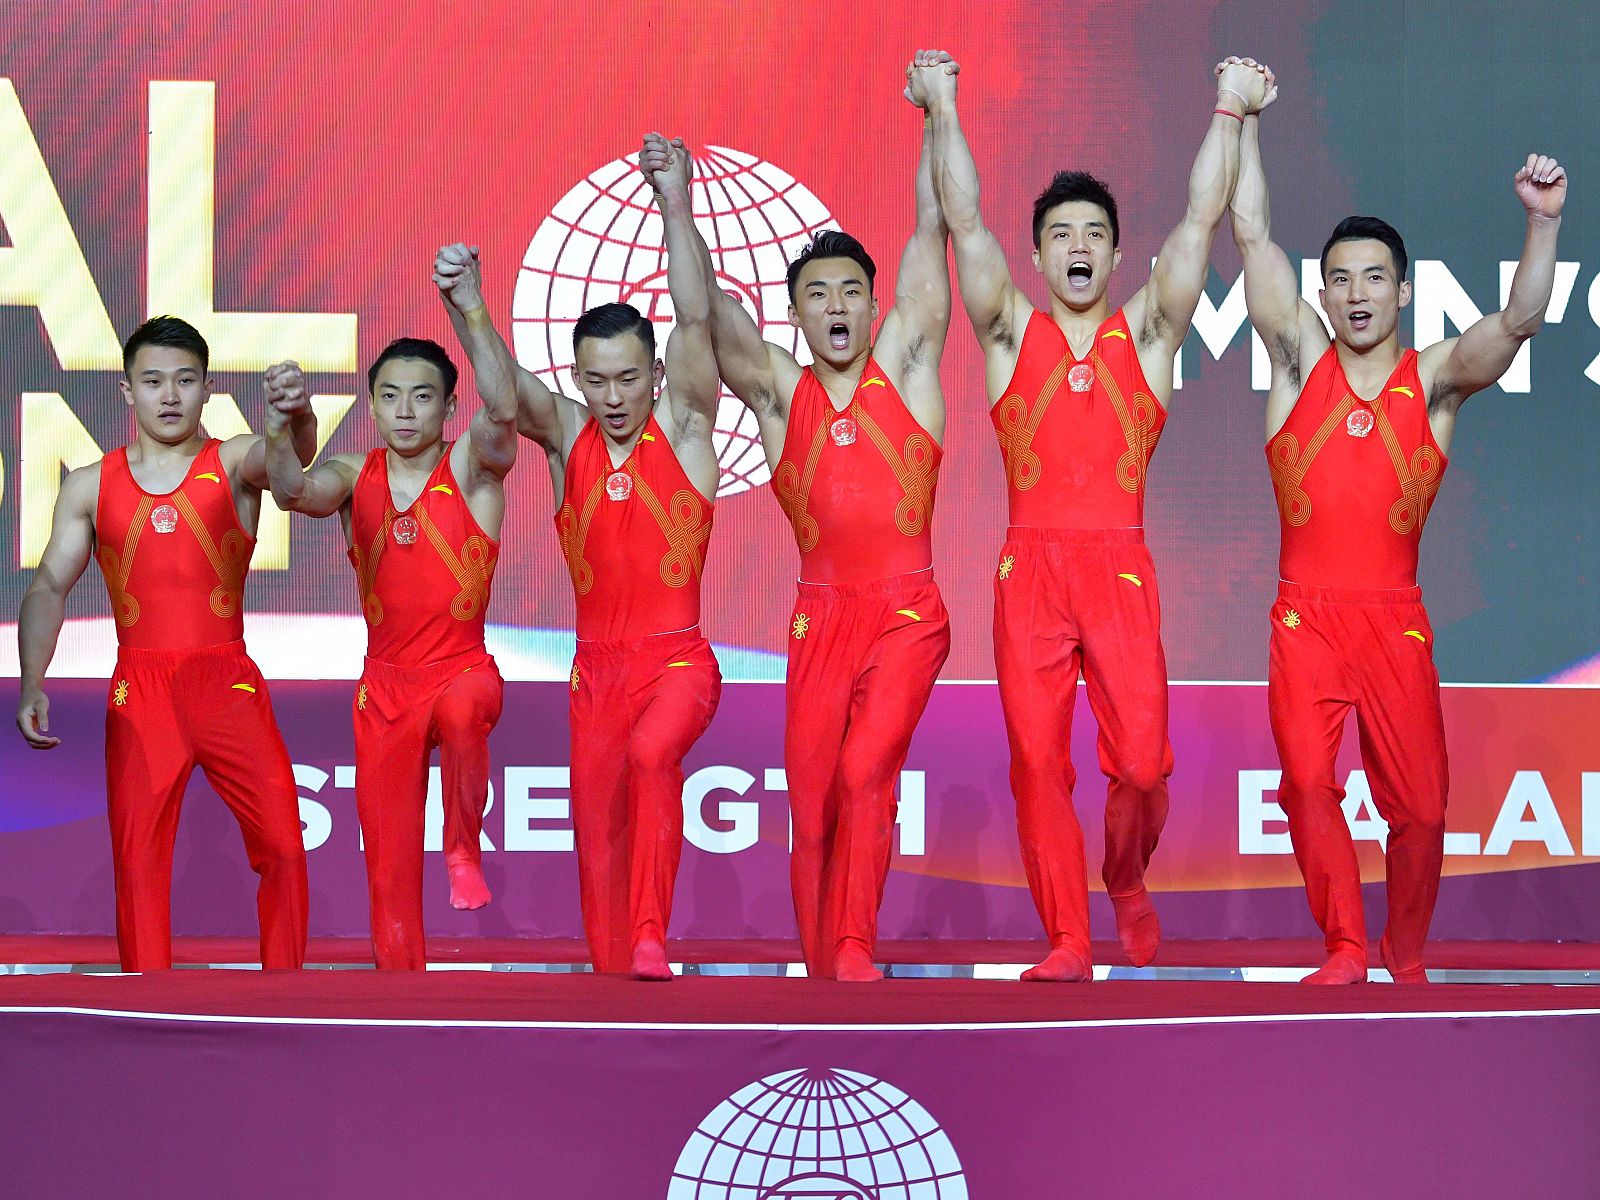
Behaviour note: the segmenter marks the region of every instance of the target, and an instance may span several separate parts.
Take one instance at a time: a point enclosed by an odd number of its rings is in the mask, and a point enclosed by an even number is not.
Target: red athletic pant
[[[260,878],[257,895],[263,967],[300,968],[305,956],[308,898],[306,864],[292,765],[273,716],[267,685],[240,641],[174,653],[121,647],[108,696],[106,723],[107,790],[115,883],[118,944],[123,970],[146,971],[171,967],[170,894],[174,843],[184,791],[196,764],[239,822],[251,868]]]
[[[493,658],[480,648],[439,662],[406,668],[367,657],[353,704],[356,757],[356,797],[367,869],[374,957],[380,968],[422,970],[426,964],[422,908],[424,828],[429,762],[434,747],[440,748],[446,862],[478,861],[489,774],[488,738],[502,711],[503,683]]]
[[[721,676],[709,644],[697,629],[627,641],[579,640],[570,681],[571,791],[583,923],[595,971],[617,973],[629,971],[633,947],[643,940],[665,941],[682,843],[683,758],[709,725],[720,698]]]
[[[1168,735],[1167,672],[1160,636],[1159,591],[1142,529],[1084,530],[1012,526],[1002,551],[995,584],[994,642],[998,683],[1011,751],[1010,779],[1016,803],[1021,855],[1033,897],[1052,946],[1066,946],[1089,958],[1088,894],[1083,836],[1071,800],[1076,777],[1070,758],[1070,729],[1080,670],[1098,726],[1099,764],[1108,780],[1102,877],[1111,897],[1135,894],[1144,888],[1144,874],[1168,813],[1167,779],[1174,766]]]
[[[1313,587],[1283,582],[1272,612],[1268,697],[1271,723],[1283,770],[1279,793],[1312,911],[1324,934],[1329,953],[1344,951],[1366,959],[1366,934],[1356,850],[1340,805],[1345,793],[1336,782],[1334,764],[1347,713],[1355,708],[1362,760],[1377,810],[1389,826],[1386,855],[1388,910],[1384,958],[1394,971],[1418,971],[1441,876],[1448,773],[1437,672],[1432,659],[1433,633],[1417,588],[1367,591]]]
[[[878,911],[890,862],[892,831],[896,815],[895,786],[913,735],[950,648],[949,618],[930,570],[859,585],[800,584],[790,629],[786,698],[785,763],[792,818],[791,883],[803,952],[810,976],[831,977],[836,947],[853,939],[871,956],[875,945]]]

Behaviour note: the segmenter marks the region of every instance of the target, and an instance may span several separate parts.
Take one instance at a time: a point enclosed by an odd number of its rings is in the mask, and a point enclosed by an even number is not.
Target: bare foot
[[[654,940],[646,940],[640,942],[633,950],[630,973],[634,979],[648,981],[669,981],[674,978],[662,943]]]
[[[1114,909],[1119,939],[1126,955],[1132,965],[1141,968],[1154,960],[1160,939],[1160,922],[1146,890],[1125,896],[1110,898]]]
[[[869,982],[881,980],[884,974],[874,966],[868,953],[858,945],[850,943],[837,950],[835,957],[835,978],[840,981],[851,982]]]
[[[480,909],[490,903],[491,895],[478,864],[469,862],[460,862],[449,866],[448,870],[450,885],[450,903],[452,908],[463,911]]]
[[[1349,951],[1341,951],[1332,955],[1324,965],[1300,981],[1306,985],[1341,985],[1363,983],[1367,981],[1367,965],[1365,959]]]
[[[1052,950],[1044,961],[1021,974],[1021,980],[1031,982],[1087,982],[1093,979],[1093,967],[1085,956],[1065,945]]]

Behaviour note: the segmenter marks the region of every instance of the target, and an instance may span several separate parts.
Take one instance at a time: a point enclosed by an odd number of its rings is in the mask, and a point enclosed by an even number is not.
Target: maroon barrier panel
[[[1446,688],[1446,723],[1453,754],[1445,882],[1432,934],[1441,939],[1600,940],[1600,744],[1560,732],[1600,726],[1600,693],[1591,688]],[[1261,685],[1175,685],[1172,694],[1172,813],[1149,875],[1167,937],[1199,938],[1315,936],[1275,795],[1277,768]],[[1017,853],[1004,730],[993,685],[940,684],[917,734],[900,786],[900,814],[880,933],[885,938],[1031,938],[1040,932]],[[686,761],[686,837],[672,932],[685,938],[794,937],[787,873],[787,801],[782,774],[782,685],[730,684],[711,728]],[[112,887],[99,738],[108,691],[106,685],[64,680],[55,686],[52,728],[67,740],[55,752],[29,752],[16,740],[0,739],[0,796],[12,826],[0,832],[0,931],[104,934],[112,930]],[[567,775],[567,686],[557,683],[511,683],[492,744],[494,803],[485,824],[484,867],[496,901],[478,914],[450,911],[437,831],[428,852],[426,926],[435,936],[579,934]],[[310,863],[312,933],[357,936],[367,933],[365,878],[354,806],[350,683],[279,681],[270,686],[296,769]],[[197,772],[180,827],[173,890],[176,934],[240,934],[254,932],[253,883],[233,821]],[[1338,771],[1368,886],[1373,937],[1382,923],[1382,829],[1359,764],[1352,721]],[[1105,783],[1096,766],[1094,723],[1082,704],[1072,744],[1092,882],[1097,889]],[[1096,936],[1114,937],[1108,906],[1096,897]]]

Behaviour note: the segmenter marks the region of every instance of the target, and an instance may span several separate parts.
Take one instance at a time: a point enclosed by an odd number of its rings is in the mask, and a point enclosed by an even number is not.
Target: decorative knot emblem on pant
[[[1298,628],[1302,621],[1300,614],[1295,609],[1290,609],[1282,616],[1282,621],[1285,626],[1291,629]]]
[[[1015,563],[1015,557],[1011,555],[1005,555],[999,563],[998,572],[998,578],[1003,581],[1007,579],[1013,570]]]
[[[117,681],[113,695],[113,704],[119,707],[125,706],[128,700],[129,692],[129,687],[128,683],[125,679]]]
[[[799,641],[804,639],[810,627],[810,618],[803,612],[795,616],[791,627],[792,636]]]
[[[368,687],[366,683],[362,683],[358,689],[357,700],[357,707],[358,711],[365,711],[367,706],[368,694]]]
[[[571,690],[576,693],[579,689],[580,677],[579,669],[575,663],[571,671],[569,680]]]

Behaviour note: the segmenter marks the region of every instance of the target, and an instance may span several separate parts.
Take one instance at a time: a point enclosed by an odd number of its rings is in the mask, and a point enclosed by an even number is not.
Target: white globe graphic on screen
[[[638,173],[636,154],[608,163],[571,188],[533,234],[520,271],[513,299],[513,343],[517,360],[550,386],[571,394],[572,327],[584,310],[603,303],[629,302],[657,324],[658,350],[663,350],[674,317],[667,284],[664,232],[650,186]],[[799,354],[804,342],[787,320],[786,264],[817,230],[832,225],[831,214],[811,191],[777,166],[738,150],[709,145],[695,156],[691,196],[697,224],[709,247],[720,287],[740,299],[769,340]],[[718,495],[731,495],[765,483],[770,478],[754,418],[731,393],[723,389],[713,436],[722,473]]]
[[[750,1084],[717,1106],[692,1133],[677,1162],[666,1200],[914,1200],[966,1200],[968,1193],[962,1168],[951,1141],[923,1106],[893,1085],[858,1072],[840,1069],[800,1069],[772,1075]]]

